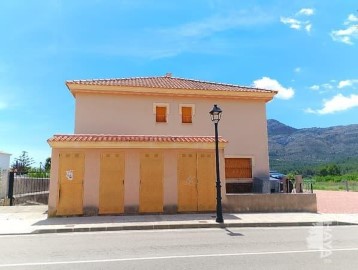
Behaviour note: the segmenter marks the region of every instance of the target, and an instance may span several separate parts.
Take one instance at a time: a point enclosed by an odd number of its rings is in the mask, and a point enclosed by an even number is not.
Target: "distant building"
[[[51,181],[49,203],[49,215],[113,214],[128,213],[162,213],[206,211],[214,211],[216,206],[215,177],[214,126],[208,113],[216,103],[224,111],[219,126],[220,141],[219,143],[223,204],[226,199],[226,189],[230,192],[252,192],[255,179],[269,182],[269,169],[266,115],[266,103],[272,99],[277,92],[275,91],[173,77],[168,73],[166,76],[156,77],[68,81],[66,84],[76,101],[75,116],[75,135],[55,135],[48,140],[52,150]],[[255,191],[266,192],[262,186]]]

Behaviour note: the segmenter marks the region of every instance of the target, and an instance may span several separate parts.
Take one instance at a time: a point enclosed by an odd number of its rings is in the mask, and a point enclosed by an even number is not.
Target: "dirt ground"
[[[315,192],[317,197],[317,209],[319,213],[358,213],[358,192],[334,191],[323,191],[317,190],[313,192]]]

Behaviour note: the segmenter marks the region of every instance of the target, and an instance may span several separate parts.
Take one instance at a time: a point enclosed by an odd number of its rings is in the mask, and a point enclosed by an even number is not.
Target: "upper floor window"
[[[180,110],[179,111],[181,115],[182,124],[183,123],[192,123],[193,119],[194,111],[194,105],[188,104],[181,104],[179,107]]]
[[[167,122],[167,118],[166,115],[167,117],[166,110],[167,108],[165,107],[157,106],[156,109],[156,122]]]
[[[166,123],[167,121],[167,116],[169,112],[168,105],[169,104],[162,104],[156,103],[158,104],[154,104],[154,111],[156,118],[156,122],[159,123]]]

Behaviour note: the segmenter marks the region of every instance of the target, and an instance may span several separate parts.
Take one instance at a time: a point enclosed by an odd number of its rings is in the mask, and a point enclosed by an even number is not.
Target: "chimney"
[[[172,73],[167,73],[166,72],[165,77],[167,77],[171,78],[172,77]]]

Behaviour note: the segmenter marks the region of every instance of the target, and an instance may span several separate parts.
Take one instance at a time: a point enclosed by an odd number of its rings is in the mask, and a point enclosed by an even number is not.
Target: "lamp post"
[[[219,160],[218,139],[218,122],[219,122],[221,118],[222,110],[215,104],[213,108],[209,113],[211,116],[211,120],[213,121],[215,128],[215,140],[216,160],[216,189],[217,193],[216,200],[217,198],[216,213],[216,222],[219,223],[223,223],[224,221],[222,211],[221,198],[222,200],[221,193],[220,170],[219,169]]]

